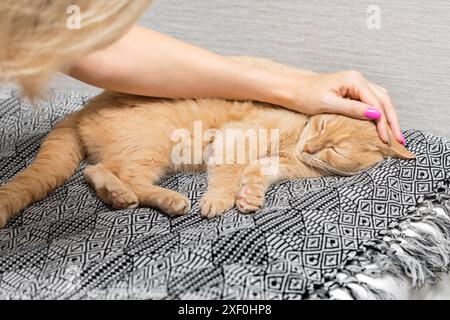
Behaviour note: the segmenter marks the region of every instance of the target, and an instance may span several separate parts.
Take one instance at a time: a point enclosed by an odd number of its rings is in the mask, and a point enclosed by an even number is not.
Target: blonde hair
[[[152,0],[1,0],[0,9],[0,81],[16,81],[22,88],[25,94],[29,96],[35,95],[56,71],[65,69],[76,59],[84,54],[106,46],[119,38],[132,26],[149,5]]]

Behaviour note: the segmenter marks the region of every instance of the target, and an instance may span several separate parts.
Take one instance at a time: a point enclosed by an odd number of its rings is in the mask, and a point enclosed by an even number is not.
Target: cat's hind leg
[[[84,172],[85,178],[89,184],[93,187],[99,197],[106,203],[117,209],[136,208],[139,204],[137,196],[111,171],[107,167],[100,163],[99,164],[88,166]]]

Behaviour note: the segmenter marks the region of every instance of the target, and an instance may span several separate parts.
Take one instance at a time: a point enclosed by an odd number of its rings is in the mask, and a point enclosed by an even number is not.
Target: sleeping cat
[[[374,165],[389,156],[412,160],[415,156],[393,138],[391,147],[379,139],[374,122],[358,120],[338,115],[321,115],[309,116],[271,105],[253,102],[242,102],[213,99],[185,100],[156,99],[109,92],[104,92],[95,98],[83,109],[69,115],[47,136],[33,163],[0,188],[0,227],[4,226],[8,219],[30,204],[43,198],[73,175],[83,158],[90,164],[85,171],[85,178],[103,201],[117,209],[145,206],[156,208],[172,216],[185,215],[190,209],[189,200],[182,194],[156,185],[159,179],[169,172],[191,170],[208,170],[208,189],[200,204],[201,216],[213,218],[236,206],[241,213],[251,213],[263,207],[266,190],[270,185],[282,180],[289,179],[317,177],[329,175],[351,175]],[[276,152],[271,152],[272,148],[257,155],[259,159],[277,159],[278,171],[274,174],[264,174],[263,162],[239,162],[233,157],[230,162],[210,161],[206,164],[173,164],[172,154],[179,141],[174,141],[172,133],[181,127],[193,134],[195,121],[201,121],[203,133],[212,129],[223,131],[227,129],[279,129]],[[293,73],[304,73],[299,70],[260,58],[234,57],[237,61],[280,72]],[[214,139],[205,139],[200,146],[203,150],[209,147],[218,148]]]

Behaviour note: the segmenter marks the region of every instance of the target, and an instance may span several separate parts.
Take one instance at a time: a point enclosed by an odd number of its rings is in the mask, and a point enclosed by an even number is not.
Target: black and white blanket
[[[378,274],[389,271],[396,276],[409,279],[414,286],[436,282],[441,272],[448,272],[450,253],[450,143],[443,138],[410,129],[405,132],[408,148],[417,154],[417,159],[409,161],[388,159],[377,166],[356,176],[287,181],[269,188],[265,208],[252,215],[241,215],[234,209],[217,219],[207,220],[200,216],[198,206],[206,187],[206,174],[177,174],[166,177],[160,184],[186,194],[194,206],[187,216],[172,219],[152,208],[113,211],[99,200],[85,182],[82,175],[83,164],[70,180],[43,200],[27,208],[0,231],[0,299],[276,299],[329,298],[332,290],[338,288],[348,291],[355,298],[359,297],[353,283],[383,299],[390,294],[360,283],[354,275],[362,273]],[[55,93],[50,100],[35,108],[19,100],[15,91],[0,98],[0,183],[5,183],[33,160],[43,138],[64,115],[83,106],[89,97],[82,94]],[[431,234],[419,228],[410,233],[416,220],[426,223],[437,232]],[[444,207],[446,214],[436,215],[436,206]]]

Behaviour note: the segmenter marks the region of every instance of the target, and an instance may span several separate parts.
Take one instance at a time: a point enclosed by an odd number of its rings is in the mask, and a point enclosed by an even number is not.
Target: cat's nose
[[[304,147],[304,152],[308,153],[309,154],[314,154],[318,152],[319,150],[319,148],[315,145],[307,143],[306,143]]]

